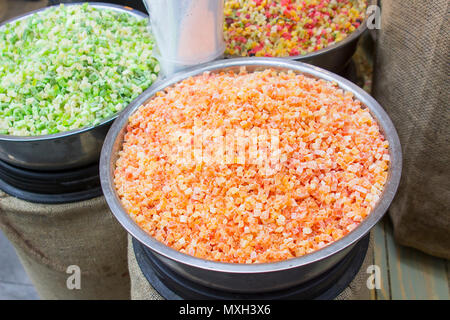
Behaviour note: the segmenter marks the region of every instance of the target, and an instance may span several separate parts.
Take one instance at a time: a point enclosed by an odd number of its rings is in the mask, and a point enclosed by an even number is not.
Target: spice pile
[[[225,0],[225,15],[224,34],[227,45],[226,54],[233,56],[258,56],[281,57],[301,55],[322,49],[344,39],[358,28],[364,18],[366,5],[366,1],[357,0],[231,0]]]
[[[86,4],[51,8],[22,20],[8,24],[0,29],[0,134],[25,136],[50,134],[98,124],[102,120],[120,111],[144,90],[149,87],[156,78],[159,70],[157,62],[152,56],[153,40],[147,29],[147,19],[139,19],[127,13],[95,8]]]
[[[372,116],[351,93],[339,89],[336,84],[299,75],[268,70],[251,73],[241,69],[240,73],[227,72],[218,74],[206,73],[183,81],[159,93],[130,117],[122,149],[116,164],[114,181],[119,196],[126,210],[142,229],[161,242],[181,252],[201,258],[231,263],[256,263],[277,261],[300,256],[317,250],[341,238],[356,227],[370,212],[380,196],[386,181],[389,162],[388,145]],[[209,129],[213,131],[235,129],[249,130],[257,128],[275,130],[278,134],[281,166],[269,174],[260,166],[250,163],[239,163],[236,158],[230,163],[214,162],[210,163],[177,161],[178,140],[170,138],[173,131],[193,132],[196,128]],[[207,144],[215,146],[218,137],[213,135]]]

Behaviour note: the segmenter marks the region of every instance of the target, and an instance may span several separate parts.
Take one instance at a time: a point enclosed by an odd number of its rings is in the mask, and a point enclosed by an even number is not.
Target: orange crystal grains
[[[279,72],[271,69],[250,73],[241,68],[241,72],[207,73],[187,79],[159,93],[130,117],[122,149],[116,164],[115,183],[118,194],[126,210],[139,226],[153,237],[178,251],[204,259],[235,263],[256,263],[280,261],[313,252],[343,237],[357,226],[369,213],[379,198],[386,180],[389,161],[388,145],[373,117],[350,92],[345,92],[334,83],[288,72]],[[175,160],[179,141],[171,138],[173,131],[193,132],[195,127],[214,130],[242,129],[248,130],[255,128],[276,130],[280,155],[280,168],[268,173],[254,163],[222,162],[185,164]]]

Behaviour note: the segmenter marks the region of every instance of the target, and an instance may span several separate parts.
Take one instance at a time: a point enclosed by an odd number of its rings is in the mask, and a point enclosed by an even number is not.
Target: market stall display
[[[129,233],[151,250],[154,255],[168,268],[187,277],[195,282],[220,289],[237,292],[261,292],[280,289],[302,283],[320,274],[334,265],[347,254],[354,244],[365,235],[384,213],[393,197],[399,180],[401,168],[401,153],[397,136],[395,130],[387,116],[379,105],[362,90],[344,79],[316,68],[282,59],[265,58],[267,59],[236,59],[211,63],[172,77],[149,90],[134,103],[114,124],[106,139],[102,152],[100,169],[102,188],[111,210]],[[236,71],[244,65],[251,74],[254,70],[274,69],[287,72],[291,71],[310,77],[336,82],[341,89],[351,92],[370,112],[380,127],[382,133],[389,143],[390,162],[386,183],[380,198],[368,216],[355,229],[339,240],[321,249],[300,257],[267,264],[222,263],[192,256],[174,250],[152,237],[134,222],[121,202],[114,181],[114,174],[128,126],[129,117],[133,115],[141,105],[147,103],[159,91],[177,87],[177,83],[208,71],[212,73]],[[155,167],[149,171],[149,175],[158,168]],[[239,233],[239,238],[245,238],[245,234]],[[197,197],[192,189],[191,197]],[[204,109],[208,99],[202,103]],[[131,170],[126,174],[133,175]],[[142,164],[146,161],[144,156]],[[169,210],[167,216],[172,214]],[[195,95],[195,89],[191,95]],[[152,201],[151,197],[146,200]]]
[[[368,300],[371,296],[370,291],[366,284],[367,278],[367,268],[373,264],[373,240],[371,236],[365,236],[339,264],[323,274],[305,283],[285,290],[263,293],[249,293],[245,294],[213,289],[193,282],[167,268],[152,254],[150,250],[133,238],[129,237],[128,256],[128,261],[131,285],[131,300],[153,300],[166,299],[170,300],[193,299],[209,300],[213,299],[222,300],[281,300],[285,299],[320,300],[328,299],[343,300]]]

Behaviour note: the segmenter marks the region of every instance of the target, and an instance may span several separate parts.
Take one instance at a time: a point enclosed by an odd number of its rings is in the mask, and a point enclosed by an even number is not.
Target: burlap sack
[[[132,242],[130,235],[128,238],[128,264],[131,283],[131,300],[162,300],[163,298],[149,283],[142,272],[136,260]],[[371,234],[369,246],[366,256],[360,270],[354,279],[350,284],[335,300],[369,300],[371,296],[368,288],[366,284],[369,275],[366,273],[368,266],[373,264],[373,238]]]
[[[127,245],[126,232],[116,221],[110,212],[103,197],[99,197],[89,200],[72,203],[54,205],[29,203],[10,196],[0,191],[0,227],[14,246],[24,267],[39,295],[43,299],[129,299],[130,289],[130,284],[127,266]],[[74,275],[73,271],[67,274],[67,268],[72,265],[79,266],[81,273],[80,282],[81,288],[69,290],[67,286],[67,281],[70,276]],[[72,284],[77,282],[68,281]]]
[[[389,1],[383,0],[382,5],[381,27],[377,37],[376,63],[375,67],[373,95],[387,111],[397,128],[401,142],[404,156],[402,179],[397,196],[390,209],[390,215],[393,222],[395,239],[401,244],[413,247],[433,255],[450,259],[450,140],[449,83],[449,46],[450,29],[448,0],[431,0]]]

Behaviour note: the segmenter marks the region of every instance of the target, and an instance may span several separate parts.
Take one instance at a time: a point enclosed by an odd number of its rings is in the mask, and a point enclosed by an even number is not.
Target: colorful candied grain
[[[379,198],[386,181],[389,162],[388,145],[373,117],[350,92],[345,92],[334,83],[288,72],[270,70],[248,73],[244,70],[217,74],[207,73],[187,79],[159,93],[130,117],[123,143],[115,168],[115,186],[125,209],[141,228],[158,240],[181,252],[201,258],[232,263],[257,263],[277,261],[305,255],[321,248],[343,237],[365,219]],[[197,127],[222,130],[259,128],[276,130],[279,134],[279,147],[282,153],[280,168],[269,175],[256,165],[219,162],[184,164],[175,161],[178,144],[176,140],[170,138],[172,133],[182,130],[194,130]]]
[[[366,1],[359,0],[231,0],[225,0],[225,11],[224,34],[227,45],[226,54],[234,56],[266,56],[281,57],[301,55],[322,49],[342,40],[358,28],[365,16]]]

